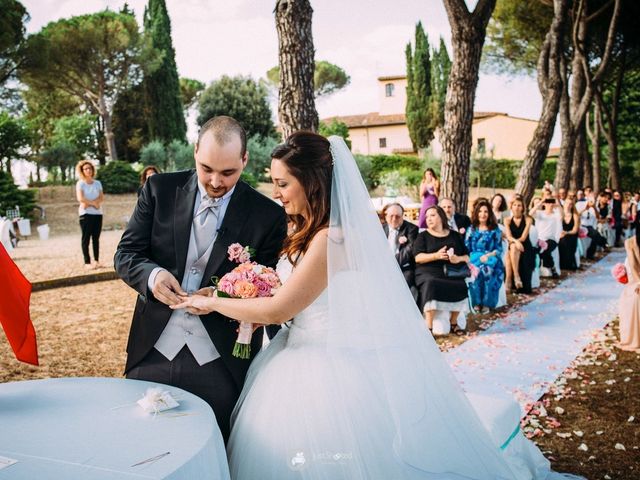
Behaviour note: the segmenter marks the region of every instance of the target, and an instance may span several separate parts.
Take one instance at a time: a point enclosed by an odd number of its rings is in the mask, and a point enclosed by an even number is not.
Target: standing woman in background
[[[418,226],[419,228],[423,229],[427,228],[426,221],[426,212],[429,208],[438,204],[438,198],[440,191],[440,182],[437,177],[435,171],[428,167],[424,172],[422,181],[420,185],[420,195],[422,200],[422,204],[419,215]]]
[[[81,244],[85,267],[87,269],[99,268],[102,266],[99,262],[99,238],[101,233],[103,217],[102,204],[104,200],[104,195],[101,183],[99,180],[94,179],[95,173],[95,167],[89,160],[82,160],[77,164],[76,169],[77,175],[79,179],[76,185],[76,196],[79,203],[79,221],[82,233]],[[89,244],[90,238],[92,242],[94,262],[92,266],[89,253]]]

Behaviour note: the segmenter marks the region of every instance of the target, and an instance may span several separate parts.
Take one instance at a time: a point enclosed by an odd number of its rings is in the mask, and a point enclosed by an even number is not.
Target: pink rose
[[[401,245],[406,244],[408,240],[406,236],[400,236],[399,238],[398,236],[398,241],[399,245]]]
[[[461,228],[457,231],[462,235],[464,235],[466,230],[464,227],[462,228]]]
[[[229,295],[233,295],[234,293],[234,288],[232,282],[223,277],[218,283],[217,285],[217,289]]]
[[[623,263],[618,263],[613,266],[611,271],[612,275],[619,283],[624,284],[628,284],[628,279],[627,272],[625,267]]]
[[[245,281],[238,281],[234,286],[234,296],[241,298],[253,298],[257,296],[257,291],[258,291],[257,287],[253,284],[249,282]]]
[[[245,248],[241,253],[238,258],[238,261],[241,263],[249,262],[251,257],[251,255],[249,251]]]
[[[228,257],[230,261],[239,261],[240,255],[244,252],[244,248],[241,244],[237,243],[232,243],[228,248]]]
[[[257,280],[254,285],[256,286],[257,290],[257,296],[260,297],[267,297],[271,296],[271,286],[267,283],[263,281],[259,280]]]

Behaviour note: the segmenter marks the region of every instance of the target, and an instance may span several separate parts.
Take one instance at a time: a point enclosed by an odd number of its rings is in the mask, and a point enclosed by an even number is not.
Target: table
[[[229,480],[229,475],[223,441],[211,408],[201,399],[181,389],[149,382],[111,378],[61,378],[0,384],[0,455],[19,462],[0,470],[0,480],[62,479],[67,480],[106,479],[168,479]],[[135,403],[149,387],[160,387],[169,391],[180,404],[177,408],[154,415],[147,413]],[[161,457],[156,460],[133,466],[154,457]]]

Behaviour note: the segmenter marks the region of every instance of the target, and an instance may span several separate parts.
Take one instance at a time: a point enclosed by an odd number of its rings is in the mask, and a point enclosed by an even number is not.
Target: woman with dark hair
[[[507,201],[503,195],[497,192],[491,199],[491,204],[494,215],[498,224],[504,224],[504,219],[509,216]]]
[[[620,336],[619,349],[640,352],[640,222],[637,217],[635,220],[635,236],[628,238],[625,242],[625,248],[627,256],[626,263],[628,282],[624,289],[619,302]]]
[[[427,168],[424,172],[422,181],[420,185],[420,195],[422,199],[422,206],[419,214],[418,225],[419,228],[426,228],[425,214],[427,209],[438,204],[438,198],[440,191],[440,183],[435,172],[432,168]]]
[[[140,185],[137,190],[137,195],[139,196],[148,178],[153,175],[161,173],[159,167],[152,165],[148,165],[141,171],[140,176]]]
[[[341,137],[324,138],[312,132],[296,132],[272,153],[271,173],[275,196],[295,222],[277,267],[283,285],[270,297],[239,299],[202,295],[182,296],[183,302],[171,308],[184,308],[193,315],[216,311],[236,320],[261,324],[288,324],[253,361],[232,417],[233,428],[227,448],[231,477],[235,480],[288,480],[389,479],[418,480],[442,478],[452,479],[514,480],[523,468],[538,472],[545,459],[538,450],[517,431],[518,450],[504,453],[483,425],[425,326],[385,237],[351,152]],[[539,478],[549,478],[546,471]]]
[[[562,223],[562,230],[560,233],[560,239],[558,243],[561,270],[577,270],[576,254],[578,238],[578,234],[580,227],[580,216],[577,211],[573,199],[566,199],[562,207],[563,212]]]
[[[500,289],[504,281],[505,268],[502,259],[503,248],[502,243],[502,234],[492,210],[491,205],[487,200],[477,202],[472,215],[472,225],[466,240],[466,245],[470,255],[470,260],[480,271],[475,281],[469,287],[472,304],[476,312],[486,314],[490,309],[495,308],[498,302]]]
[[[463,238],[459,233],[449,229],[446,214],[440,206],[432,206],[426,210],[426,221],[427,229],[419,234],[414,243],[413,252],[415,256],[416,266],[415,271],[416,285],[419,291],[419,299],[421,310],[424,314],[426,323],[429,330],[433,330],[433,320],[437,311],[449,312],[451,329],[454,334],[460,335],[464,332],[458,325],[457,320],[459,313],[468,311],[468,304],[467,300],[468,292],[464,278],[448,278],[444,270],[445,266],[458,264],[469,261],[468,253]]]

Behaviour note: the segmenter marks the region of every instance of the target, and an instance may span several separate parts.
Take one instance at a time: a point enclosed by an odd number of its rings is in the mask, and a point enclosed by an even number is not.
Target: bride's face
[[[307,199],[302,185],[288,170],[283,162],[277,159],[273,159],[271,165],[271,176],[273,184],[273,198],[281,201],[285,210],[288,215],[303,215],[307,210]]]

